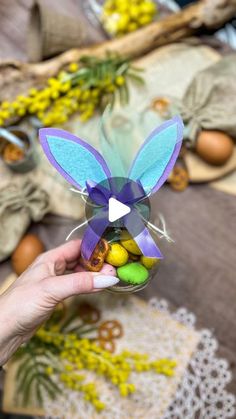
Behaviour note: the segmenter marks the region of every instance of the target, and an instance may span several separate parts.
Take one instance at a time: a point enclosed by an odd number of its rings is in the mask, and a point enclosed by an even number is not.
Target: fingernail
[[[95,275],[93,279],[93,283],[95,290],[96,288],[98,289],[110,287],[118,283],[119,281],[120,280],[116,277],[111,276],[107,275]]]

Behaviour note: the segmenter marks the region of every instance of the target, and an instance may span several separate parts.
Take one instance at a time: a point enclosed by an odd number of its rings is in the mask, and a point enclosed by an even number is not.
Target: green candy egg
[[[149,274],[148,270],[142,265],[141,264],[137,262],[132,262],[134,263],[129,263],[125,265],[118,268],[117,271],[118,278],[127,283],[136,285],[144,283],[148,278]]]

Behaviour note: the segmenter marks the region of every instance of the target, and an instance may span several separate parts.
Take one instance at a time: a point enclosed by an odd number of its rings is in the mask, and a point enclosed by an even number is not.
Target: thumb
[[[71,296],[86,293],[92,292],[95,290],[110,287],[118,283],[119,279],[115,277],[107,275],[101,275],[90,272],[75,272],[75,273],[59,276],[55,276],[45,279],[45,287],[48,295],[59,302],[60,301]]]

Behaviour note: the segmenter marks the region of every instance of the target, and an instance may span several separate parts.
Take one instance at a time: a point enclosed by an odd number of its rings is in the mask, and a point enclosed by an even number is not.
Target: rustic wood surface
[[[140,294],[145,298],[156,296],[168,299],[173,307],[185,306],[197,315],[199,327],[208,328],[214,331],[220,345],[218,353],[229,360],[235,378],[229,388],[236,395],[236,383],[235,372],[236,356],[235,352],[236,344],[236,333],[235,329],[236,307],[235,299],[236,291],[236,265],[235,250],[236,246],[235,225],[236,212],[235,197],[212,189],[207,186],[192,186],[182,193],[174,193],[167,186],[160,190],[153,201],[153,213],[162,212],[165,216],[170,231],[176,242],[174,246],[161,242],[162,250],[167,256],[162,265],[155,281]],[[25,45],[25,28],[31,0],[0,0],[0,58],[14,58],[26,60]],[[31,227],[34,231],[38,232],[49,248],[62,242],[71,226],[68,222],[64,224],[54,217],[49,223]],[[57,7],[63,7],[74,13],[77,6],[75,0],[54,0],[50,2]],[[0,266],[0,280],[5,278],[10,272],[10,265],[6,262]]]
[[[119,53],[131,58],[137,58],[157,47],[165,45],[180,40],[198,32],[202,28],[210,29],[219,27],[236,14],[236,0],[200,0],[175,13],[168,16],[123,37],[107,41],[83,48],[75,48],[67,51],[53,58],[41,63],[24,63],[15,60],[0,64],[0,100],[6,99],[13,100],[17,94],[21,94],[27,92],[30,87],[41,85],[49,76],[54,76],[69,63],[73,61],[77,61],[83,56],[92,54],[99,57],[105,56],[108,52]],[[20,29],[24,23],[20,22]],[[73,1],[70,6],[75,6]],[[77,5],[77,14],[79,9]]]

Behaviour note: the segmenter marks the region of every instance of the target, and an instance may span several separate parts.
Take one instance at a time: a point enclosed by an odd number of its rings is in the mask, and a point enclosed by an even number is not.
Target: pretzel
[[[101,270],[108,252],[109,250],[109,246],[108,242],[104,239],[101,239],[97,245],[89,261],[81,257],[80,260],[81,265],[86,269],[90,271],[98,272]]]
[[[99,339],[105,340],[109,340],[119,338],[123,336],[123,329],[121,323],[116,320],[111,320],[101,323],[98,329],[98,335]]]
[[[173,170],[170,179],[170,184],[172,188],[173,189],[177,191],[181,191],[185,190],[189,183],[189,177],[187,171],[187,170],[182,167],[178,166],[175,166]]]
[[[78,306],[78,314],[82,320],[86,323],[90,324],[94,324],[98,322],[100,319],[100,312],[97,308],[86,302],[83,303]]]
[[[98,342],[99,346],[104,350],[109,351],[107,352],[113,353],[115,350],[115,344],[114,340],[109,340],[99,339]]]

